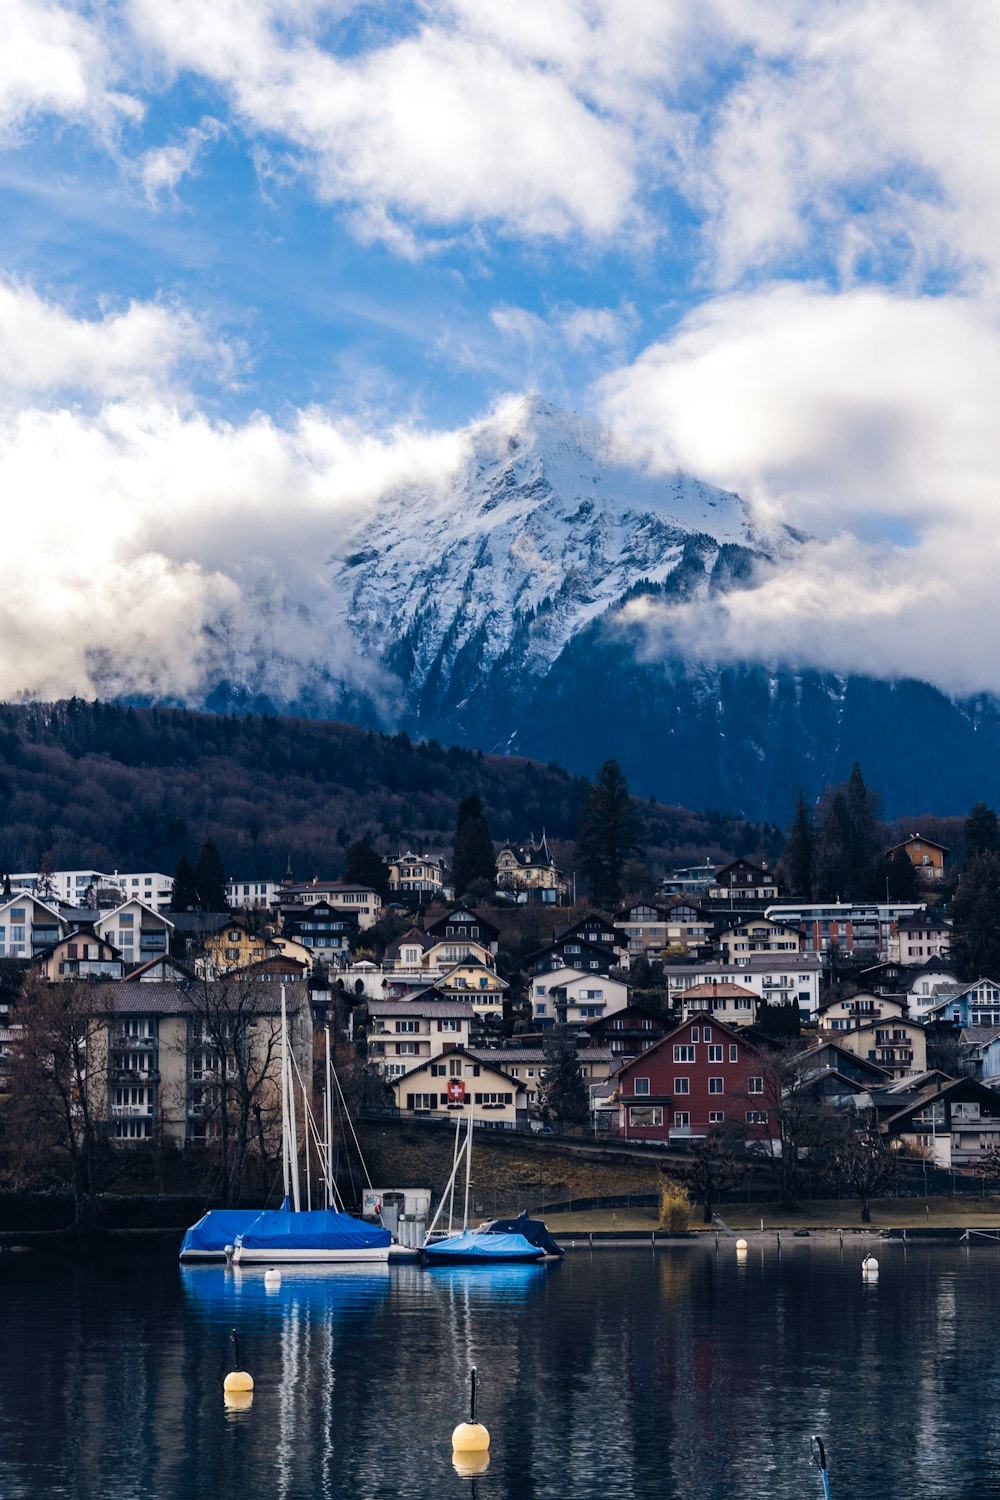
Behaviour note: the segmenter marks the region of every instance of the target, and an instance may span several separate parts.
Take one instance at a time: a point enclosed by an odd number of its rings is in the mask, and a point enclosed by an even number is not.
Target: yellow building
[[[564,904],[569,898],[570,885],[560,869],[556,867],[544,835],[538,845],[532,841],[521,847],[505,844],[497,857],[497,887],[514,895],[520,903],[535,900],[548,904]]]
[[[943,877],[948,848],[916,832],[899,844],[886,850],[886,858],[890,859],[899,851],[903,851],[922,877],[929,880],[938,880]]]

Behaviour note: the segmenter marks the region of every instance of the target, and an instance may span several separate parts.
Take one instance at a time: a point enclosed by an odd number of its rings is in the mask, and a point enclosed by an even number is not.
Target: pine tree
[[[816,855],[816,840],[812,815],[800,790],[797,803],[795,816],[788,832],[782,857],[786,878],[793,894],[808,898],[812,895],[815,877]]]
[[[595,898],[615,904],[621,899],[623,871],[626,861],[632,858],[641,859],[645,829],[632,801],[627,780],[618,762],[610,759],[602,765],[595,782],[588,790],[580,813],[576,854],[578,862],[590,880]]]
[[[967,859],[985,853],[1000,853],[1000,826],[998,822],[997,813],[980,800],[971,809],[965,821],[964,828]]]
[[[344,880],[372,888],[384,899],[388,894],[388,870],[382,858],[366,837],[350,844],[347,849],[344,872]]]
[[[816,893],[820,899],[874,899],[884,892],[884,830],[880,822],[877,796],[866,787],[860,768],[855,763],[848,783],[825,790],[817,825],[816,850]]]
[[[229,909],[227,901],[225,868],[216,845],[210,838],[203,845],[194,868],[194,884],[196,892],[196,904],[199,910],[209,912],[225,912]]]
[[[461,897],[478,885],[492,889],[496,879],[496,865],[492,841],[479,797],[472,794],[460,803],[457,820],[453,854],[453,874],[456,896]]]
[[[546,1065],[540,1081],[539,1100],[543,1117],[565,1124],[583,1124],[588,1120],[589,1102],[587,1090],[580,1068],[575,1043],[570,1035],[559,1030],[546,1038],[544,1044]]]
[[[970,982],[982,977],[1000,978],[1000,852],[984,852],[973,856],[967,863],[952,903],[952,917],[951,956],[963,977]]]
[[[185,912],[197,908],[198,898],[194,867],[186,855],[181,855],[175,868],[170,905],[170,910],[176,912]]]

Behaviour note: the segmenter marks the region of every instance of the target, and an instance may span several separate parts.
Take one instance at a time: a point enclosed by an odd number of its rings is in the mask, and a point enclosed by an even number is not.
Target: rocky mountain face
[[[800,787],[809,796],[860,760],[869,784],[882,791],[887,812],[962,812],[980,796],[1000,795],[1000,716],[993,701],[954,703],[925,684],[690,662],[666,635],[653,652],[634,604],[691,602],[749,584],[760,565],[793,562],[804,537],[786,528],[762,531],[741,498],[685,475],[657,472],[591,422],[528,397],[469,430],[464,455],[445,480],[391,491],[341,538],[328,565],[323,627],[342,655],[346,643],[367,693],[347,688],[332,669],[308,696],[275,705],[285,709],[330,713],[435,739],[551,760],[589,775],[610,755],[620,760],[636,792],[693,807],[719,807],[786,822]],[[234,699],[228,683],[221,703]]]

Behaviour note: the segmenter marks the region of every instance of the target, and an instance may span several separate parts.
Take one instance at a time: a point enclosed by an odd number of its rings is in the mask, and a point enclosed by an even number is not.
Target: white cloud
[[[1000,443],[995,418],[996,391],[1000,388],[1000,322],[988,305],[959,297],[905,298],[871,288],[837,295],[802,286],[778,286],[747,296],[716,299],[689,315],[671,338],[648,347],[635,363],[606,378],[598,390],[604,414],[616,428],[660,451],[663,459],[779,507],[784,519],[809,530],[865,525],[873,517],[886,516],[923,524],[943,516],[992,516],[1000,470]]]
[[[186,130],[180,140],[172,144],[147,150],[138,160],[137,171],[148,201],[154,206],[164,199],[174,200],[180,180],[194,171],[199,157],[207,146],[218,140],[223,128],[219,121],[207,115],[199,124]]]
[[[34,394],[73,391],[101,399],[155,387],[161,391],[171,382],[182,388],[184,375],[192,364],[209,365],[226,379],[234,366],[234,351],[222,341],[211,339],[205,329],[186,312],[152,303],[132,302],[125,310],[107,313],[101,320],[79,319],[40,297],[33,289],[0,280],[0,392]]]
[[[1000,448],[994,408],[1000,384],[1000,327],[991,303],[957,297],[906,298],[871,289],[836,296],[805,287],[781,286],[750,296],[717,299],[686,319],[671,339],[648,348],[636,362],[602,381],[597,393],[606,419],[628,438],[654,446],[664,466],[677,463],[702,477],[741,491],[766,517],[825,535],[787,566],[759,578],[756,588],[678,611],[655,608],[648,619],[655,641],[675,631],[689,654],[733,656],[929,678],[947,690],[1000,690],[1000,652],[992,597],[1000,552],[996,526]]]
[[[135,99],[110,87],[113,71],[109,38],[100,20],[83,15],[77,7],[38,0],[5,0],[0,9],[0,130],[10,130],[33,116],[49,114],[90,121],[106,126],[123,117],[135,120],[141,117],[141,107]]]
[[[247,669],[247,680],[280,700],[318,689],[327,671],[378,696],[382,680],[377,666],[357,660],[339,622],[346,602],[330,589],[328,560],[343,545],[347,522],[366,513],[379,495],[406,479],[430,486],[446,481],[465,453],[465,433],[421,434],[402,428],[379,438],[349,422],[336,422],[321,412],[301,412],[286,429],[261,416],[234,426],[185,412],[159,398],[151,382],[143,395],[103,404],[95,412],[10,404],[0,419],[0,487],[5,497],[5,539],[0,566],[0,697],[138,693],[199,702],[207,686]]]

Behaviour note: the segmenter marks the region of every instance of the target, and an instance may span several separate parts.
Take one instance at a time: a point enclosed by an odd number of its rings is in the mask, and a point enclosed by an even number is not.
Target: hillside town
[[[211,844],[173,873],[35,869],[6,875],[0,900],[0,1081],[6,1118],[61,1145],[77,1167],[83,1127],[101,1145],[221,1156],[224,1190],[232,1196],[276,1149],[280,1028],[286,1024],[297,1075],[310,1087],[326,1031],[351,1071],[357,1116],[441,1124],[471,1112],[478,1129],[646,1146],[686,1158],[689,1176],[713,1159],[715,1185],[728,1181],[742,1157],[768,1162],[793,1195],[796,1162],[805,1155],[814,1169],[824,1153],[856,1177],[863,1157],[871,1192],[903,1163],[968,1174],[993,1172],[1000,1157],[1000,966],[970,973],[967,954],[953,953],[956,897],[947,902],[949,849],[918,831],[881,853],[888,867],[909,866],[912,897],[875,899],[808,900],[790,890],[788,856],[777,869],[749,858],[666,871],[651,891],[608,905],[577,897],[577,875],[560,867],[544,835],[494,845],[472,798],[452,851],[378,853],[364,840],[353,846],[348,864],[369,871],[367,880],[228,877]],[[966,856],[966,881],[977,860],[995,860],[995,815],[969,817],[985,847]]]

